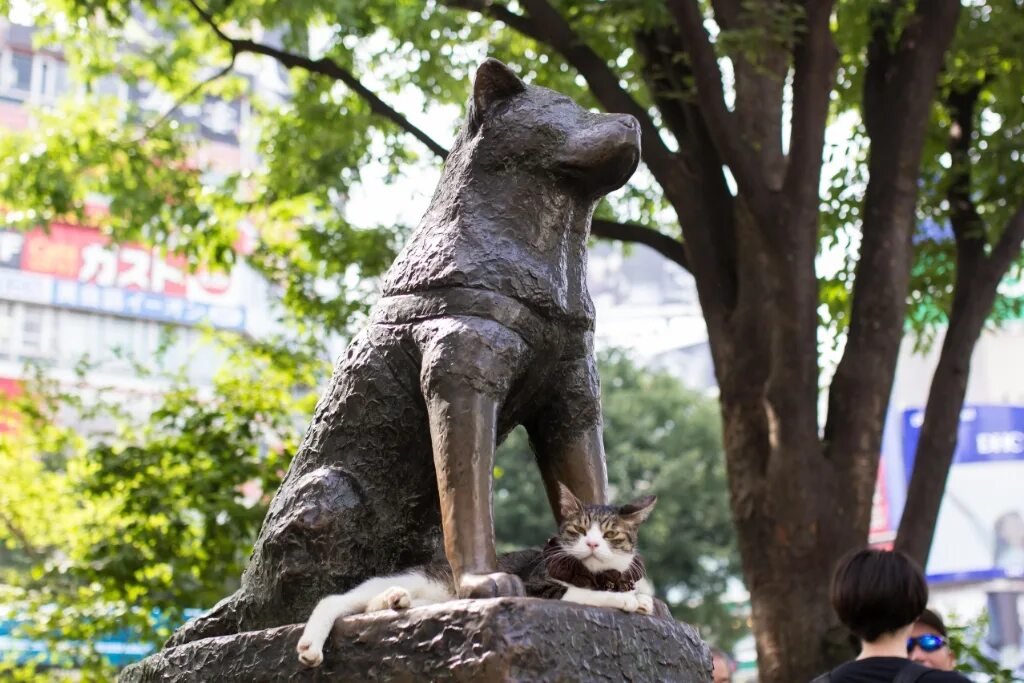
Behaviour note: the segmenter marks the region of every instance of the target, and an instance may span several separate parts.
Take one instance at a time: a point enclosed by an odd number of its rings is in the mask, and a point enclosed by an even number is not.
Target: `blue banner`
[[[1024,407],[987,405],[964,406],[961,413],[954,464],[959,464],[1024,459]],[[924,416],[924,410],[912,409],[903,412],[903,449],[906,480],[910,480]]]
[[[186,325],[194,325],[198,323],[208,323],[216,328],[239,331],[244,330],[246,314],[244,307],[204,303],[150,292],[137,291],[58,279],[53,282],[52,305]]]

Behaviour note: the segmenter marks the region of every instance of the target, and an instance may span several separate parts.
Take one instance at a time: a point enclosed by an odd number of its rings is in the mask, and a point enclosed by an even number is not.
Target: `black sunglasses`
[[[929,653],[937,651],[946,644],[946,640],[941,636],[934,634],[925,634],[915,638],[913,637],[907,639],[907,653],[910,654],[916,646],[920,647],[924,652]]]

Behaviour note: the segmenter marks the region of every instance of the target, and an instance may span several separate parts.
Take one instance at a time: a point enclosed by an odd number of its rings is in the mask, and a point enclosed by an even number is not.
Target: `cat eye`
[[[608,531],[603,534],[603,535],[606,540],[611,540],[620,536],[621,535],[616,532],[612,531]]]

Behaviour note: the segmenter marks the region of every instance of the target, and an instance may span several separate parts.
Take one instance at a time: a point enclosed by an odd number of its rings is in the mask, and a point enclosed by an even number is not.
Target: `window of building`
[[[44,323],[43,309],[36,307],[23,307],[21,323],[21,354],[30,357],[38,357],[44,355],[45,346]]]
[[[52,102],[61,96],[67,93],[69,89],[67,64],[57,57],[37,54],[34,61],[35,72],[33,79],[32,92],[34,100],[46,102]]]
[[[51,60],[47,58],[38,56],[35,60],[35,64],[38,71],[34,80],[35,84],[34,93],[38,99],[52,99],[53,82],[54,71],[51,64]]]
[[[134,351],[133,342],[135,321],[112,317],[103,317],[102,332],[103,345],[100,358],[106,368],[129,368]]]
[[[68,310],[60,310],[58,314],[57,328],[61,331],[58,340],[59,348],[58,353],[60,365],[67,367],[72,367],[87,355],[93,361],[97,360],[98,340],[96,321],[96,316]]]
[[[33,56],[29,54],[7,50],[0,54],[0,95],[10,98],[20,100],[27,99],[31,91],[33,63]]]
[[[71,92],[71,83],[69,79],[68,66],[66,62],[57,60],[54,72],[54,97],[60,97]]]
[[[112,75],[107,75],[93,81],[89,87],[91,92],[100,96],[112,96],[122,101],[127,99],[128,95],[128,89],[126,83],[116,76]]]
[[[54,318],[52,309],[35,305],[4,301],[0,303],[0,357],[9,360],[18,361],[28,359],[49,359],[55,357],[54,338]]]
[[[13,356],[14,352],[15,306],[14,302],[4,301],[0,301],[0,359],[9,359]]]

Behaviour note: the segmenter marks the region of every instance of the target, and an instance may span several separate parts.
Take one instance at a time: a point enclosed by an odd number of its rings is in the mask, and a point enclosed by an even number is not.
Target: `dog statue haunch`
[[[489,58],[477,71],[466,121],[449,156],[427,213],[388,273],[368,327],[354,339],[317,406],[313,422],[270,508],[239,590],[206,615],[182,627],[167,644],[171,646],[201,638],[303,621],[321,597],[350,589],[364,579],[447,556],[461,597],[523,595],[519,578],[497,572],[491,504],[494,446],[518,423],[527,427],[553,511],[558,515],[559,480],[586,503],[605,503],[606,489],[599,383],[593,352],[594,309],[586,287],[586,247],[592,214],[600,197],[624,184],[640,161],[639,126],[632,116],[591,113],[557,92],[524,83],[502,63]]]

